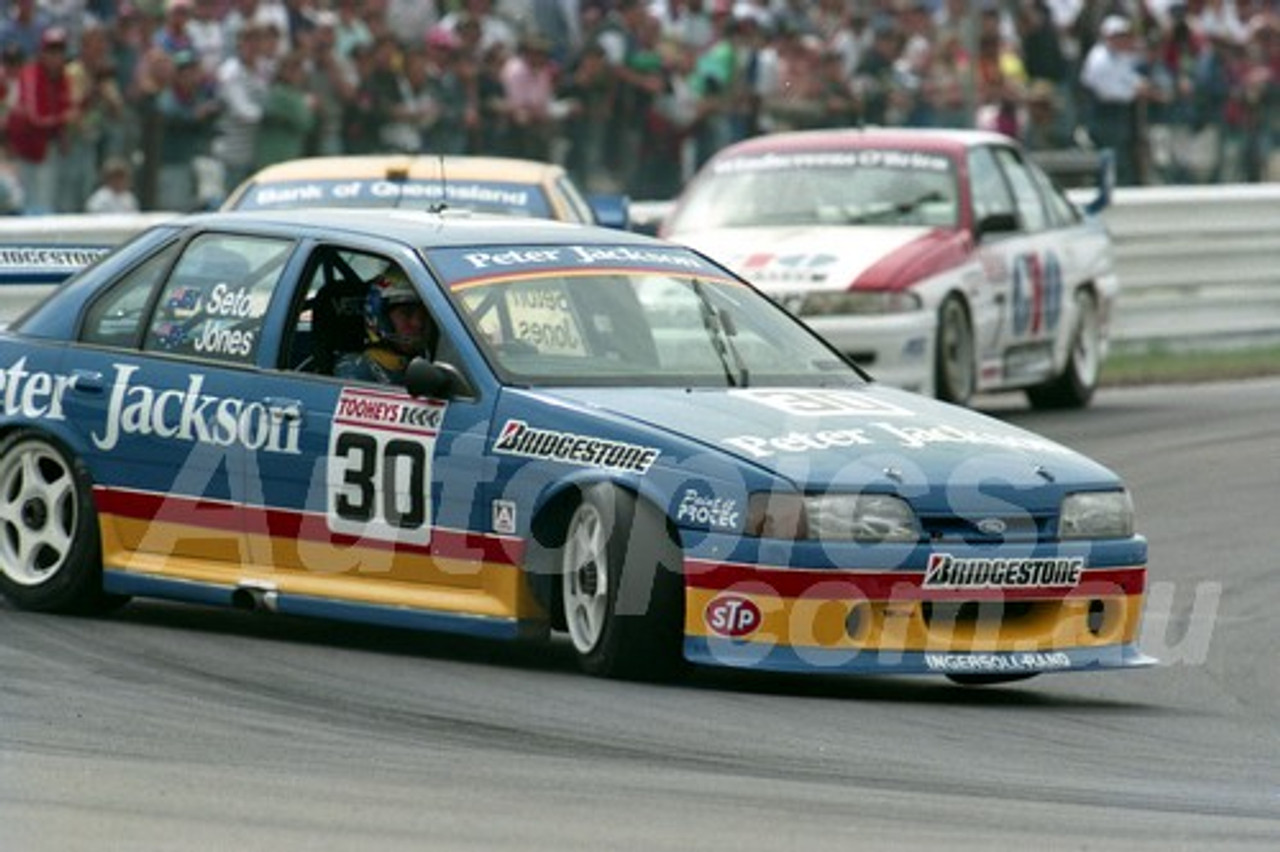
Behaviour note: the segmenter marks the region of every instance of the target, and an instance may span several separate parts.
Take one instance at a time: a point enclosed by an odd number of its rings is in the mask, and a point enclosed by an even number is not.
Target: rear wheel
[[[566,627],[582,669],[594,675],[629,678],[664,678],[675,674],[681,666],[683,595],[680,552],[667,530],[664,516],[629,492],[607,483],[586,487],[568,520],[560,558],[561,596]]]
[[[975,353],[972,328],[968,312],[961,298],[953,293],[944,300],[939,310],[935,355],[935,393],[938,398],[948,402],[963,405],[968,403],[974,391],[976,383]]]
[[[1047,383],[1027,389],[1026,396],[1033,407],[1043,409],[1083,408],[1088,405],[1097,386],[1101,368],[1102,333],[1096,298],[1088,289],[1079,289],[1075,295],[1076,316],[1068,357],[1062,373]]]
[[[85,613],[107,610],[122,603],[123,599],[103,594],[98,524],[87,477],[81,465],[59,446],[37,432],[24,430],[12,434],[0,443],[0,592],[17,606],[28,610]]]

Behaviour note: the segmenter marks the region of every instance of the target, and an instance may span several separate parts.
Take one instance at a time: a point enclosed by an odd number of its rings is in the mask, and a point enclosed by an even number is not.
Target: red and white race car
[[[1083,407],[1092,397],[1107,348],[1109,319],[1118,289],[1110,236],[1097,214],[1107,204],[1109,181],[1101,180],[1097,198],[1085,208],[1077,206],[1012,139],[996,133],[963,130],[851,129],[773,134],[748,140],[719,152],[692,180],[659,230],[662,236],[691,246],[728,265],[793,312],[881,382],[966,404],[973,393],[1021,389],[1036,407]]]

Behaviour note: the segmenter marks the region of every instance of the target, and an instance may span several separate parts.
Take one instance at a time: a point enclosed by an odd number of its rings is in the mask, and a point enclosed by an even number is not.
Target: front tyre
[[[976,365],[973,332],[968,312],[963,301],[958,295],[952,294],[944,300],[939,310],[937,334],[935,348],[935,394],[941,400],[960,405],[968,404],[976,385]]]
[[[560,560],[561,596],[566,628],[582,669],[590,674],[618,678],[661,679],[675,674],[681,666],[683,587],[681,552],[670,535],[664,515],[626,490],[608,483],[586,486],[568,521]]]
[[[1068,357],[1062,373],[1047,383],[1027,389],[1026,394],[1031,406],[1040,409],[1059,409],[1082,408],[1088,405],[1097,386],[1101,370],[1102,332],[1096,297],[1086,288],[1075,292],[1076,319],[1072,334]]]
[[[123,602],[103,593],[99,531],[87,476],[81,465],[58,445],[35,431],[21,430],[0,441],[0,593],[19,608],[37,611],[84,613],[106,610]]]

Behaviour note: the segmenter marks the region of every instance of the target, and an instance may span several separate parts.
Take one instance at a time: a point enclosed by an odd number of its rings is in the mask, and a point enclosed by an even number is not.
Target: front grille
[[[931,541],[958,542],[973,544],[988,544],[1006,542],[1035,542],[1052,540],[1055,522],[1054,515],[960,517],[955,515],[923,516],[920,520],[925,534]]]

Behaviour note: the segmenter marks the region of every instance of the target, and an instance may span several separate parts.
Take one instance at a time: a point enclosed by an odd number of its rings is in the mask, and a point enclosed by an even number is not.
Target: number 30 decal
[[[345,390],[339,416],[335,418],[330,439],[327,472],[327,523],[332,531],[358,537],[424,545],[430,541],[431,519],[430,493],[432,457],[441,410],[410,401],[389,402],[386,398],[371,399],[375,392]],[[380,423],[373,415],[385,418]]]
[[[340,433],[334,451],[337,457],[356,461],[343,469],[343,485],[348,486],[336,494],[335,510],[339,517],[364,524],[379,521],[401,529],[415,529],[423,526],[426,520],[428,502],[425,487],[426,452],[420,443],[401,439],[391,439],[382,444],[372,435],[352,432]]]

